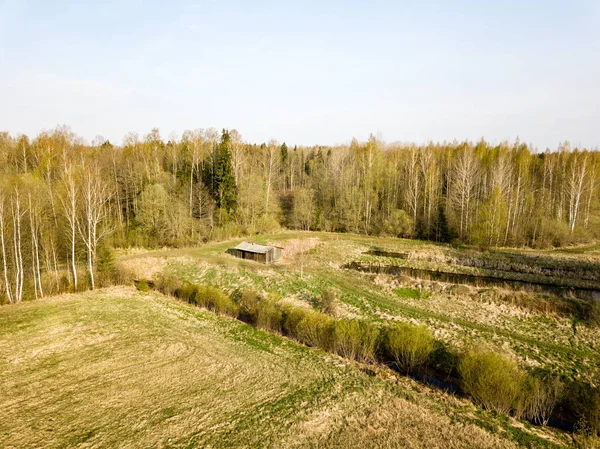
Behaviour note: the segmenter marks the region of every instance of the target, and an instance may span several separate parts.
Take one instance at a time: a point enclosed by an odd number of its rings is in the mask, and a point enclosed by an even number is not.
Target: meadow
[[[41,447],[159,447],[163,448],[216,447],[387,447],[394,444],[409,447],[515,447],[511,439],[476,426],[478,411],[463,400],[439,395],[406,378],[389,378],[347,361],[258,330],[230,318],[221,317],[153,292],[141,293],[132,288],[115,287],[82,294],[72,294],[0,309],[1,397],[0,446],[8,448]]]
[[[479,287],[384,273],[367,273],[348,268],[351,262],[364,261],[453,272],[494,269],[501,276],[500,263],[527,263],[533,256],[545,262],[546,270],[523,274],[525,280],[544,279],[575,286],[595,286],[593,272],[600,262],[596,247],[572,251],[507,251],[483,252],[417,241],[325,233],[285,232],[252,237],[254,242],[278,244],[285,248],[283,261],[270,265],[238,259],[225,252],[242,239],[208,244],[194,248],[120,251],[116,256],[116,274],[123,285],[0,307],[0,447],[316,447],[567,447],[593,445],[593,439],[554,427],[544,427],[482,408],[460,392],[426,381],[424,376],[406,376],[383,364],[355,360],[302,344],[277,332],[261,330],[236,318],[220,315],[145,287],[170,277],[191,285],[213,286],[233,297],[241,291],[253,291],[281,304],[308,310],[318,309],[324,291],[336,292],[331,314],[337,319],[359,319],[375,327],[401,322],[424,326],[441,342],[462,351],[481,346],[497,352],[526,370],[550,372],[566,381],[584,381],[595,386],[600,373],[599,329],[588,315],[584,316],[560,304],[579,304],[582,300],[496,287]],[[562,272],[583,273],[576,278],[561,277]]]
[[[406,259],[395,259],[393,263],[445,272],[464,272],[490,274],[485,270],[450,262],[457,252],[464,258],[469,255],[468,251],[450,246],[412,240],[378,238],[347,234],[286,232],[259,236],[254,241],[261,243],[275,243],[286,248],[282,263],[267,265],[237,259],[224,252],[242,240],[207,244],[200,248],[140,252],[121,256],[118,262],[125,271],[131,270],[136,278],[152,278],[153,273],[170,272],[189,282],[213,285],[232,293],[237,289],[249,288],[278,295],[283,301],[314,307],[324,289],[332,288],[338,291],[336,315],[363,319],[376,323],[402,321],[425,325],[431,329],[437,338],[460,347],[484,345],[513,357],[525,366],[548,369],[571,378],[582,378],[595,382],[600,376],[600,328],[590,321],[597,317],[582,316],[580,309],[591,302],[568,296],[564,297],[499,287],[477,287],[461,284],[452,284],[400,275],[365,273],[346,268],[350,262],[378,259],[384,265],[390,258],[372,256],[373,248],[406,254]],[[510,271],[510,279],[517,277],[530,281],[550,282],[578,286],[588,273],[600,273],[600,256],[592,251],[576,256],[556,251],[513,250],[509,251],[481,252],[470,250],[470,260],[495,260],[505,257],[519,258],[526,263],[533,256],[544,259],[548,266],[578,269],[579,276],[561,277]],[[600,288],[600,281],[587,281],[587,286]]]

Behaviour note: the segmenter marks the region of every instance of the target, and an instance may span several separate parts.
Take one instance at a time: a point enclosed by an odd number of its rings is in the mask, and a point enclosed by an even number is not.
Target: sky
[[[372,132],[387,141],[416,142],[464,140],[513,141],[517,138],[542,150],[567,140],[577,147],[600,148],[600,0],[413,1],[284,1],[190,1],[96,0],[58,1],[0,0],[0,130],[31,135],[65,124],[89,142],[99,135],[119,144],[129,131],[143,136],[157,126],[164,138],[180,136],[184,130],[208,127],[237,129],[248,142],[259,143],[272,139],[292,145],[343,144],[354,138],[365,141]]]

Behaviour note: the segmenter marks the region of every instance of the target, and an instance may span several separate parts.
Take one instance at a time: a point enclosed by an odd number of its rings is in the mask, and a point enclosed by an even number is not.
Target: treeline
[[[333,147],[290,147],[273,141],[260,145],[245,143],[237,131],[198,130],[185,132],[180,139],[163,140],[156,128],[143,138],[130,134],[119,147],[101,139],[88,146],[67,128],[58,128],[32,138],[0,133],[0,234],[2,278],[0,297],[12,302],[68,289],[94,288],[101,280],[108,247],[191,245],[203,241],[277,230],[282,226],[295,229],[350,232],[460,242],[482,246],[555,246],[596,239],[600,230],[600,152],[572,148],[566,143],[556,151],[537,154],[521,142],[499,144],[461,142],[423,145],[385,144],[372,136],[368,141]]]
[[[219,314],[231,316],[263,330],[284,335],[308,346],[320,348],[348,359],[366,363],[384,365],[433,385],[466,395],[476,404],[488,410],[526,420],[538,425],[556,425],[576,432],[578,443],[592,439],[600,432],[600,393],[596,387],[581,381],[565,380],[542,370],[525,371],[509,358],[484,348],[474,347],[464,350],[459,350],[435,338],[428,328],[400,322],[379,325],[356,319],[335,317],[336,291],[331,289],[324,289],[317,301],[318,310],[296,306],[282,301],[274,294],[262,294],[250,289],[236,290],[230,295],[216,287],[182,282],[177,275],[168,273],[157,276],[151,287],[164,293]],[[140,280],[137,287],[142,291],[149,291],[148,281]],[[527,441],[532,447],[541,441]]]

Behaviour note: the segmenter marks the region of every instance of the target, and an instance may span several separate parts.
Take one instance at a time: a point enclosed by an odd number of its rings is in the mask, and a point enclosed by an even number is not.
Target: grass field
[[[406,378],[374,372],[316,350],[305,348],[283,338],[263,333],[235,320],[217,316],[155,293],[140,294],[131,288],[112,288],[90,293],[69,295],[0,308],[0,411],[0,446],[5,448],[136,447],[464,447],[514,447],[514,436],[500,419],[483,414],[467,402],[433,391]],[[561,443],[560,435],[547,434],[542,436]],[[485,430],[477,425],[483,418],[488,423]],[[530,435],[519,430],[519,438]]]
[[[231,318],[222,317],[154,292],[141,293],[130,287],[114,287],[94,292],[73,294],[0,308],[0,447],[174,447],[316,447],[384,447],[568,447],[573,443],[569,434],[490,413],[474,406],[470,401],[419,383],[380,366],[358,364],[259,330]],[[501,251],[490,254],[416,241],[336,234],[288,232],[254,237],[255,242],[280,244],[286,251],[282,263],[266,265],[234,258],[224,251],[242,240],[214,243],[195,248],[123,251],[117,257],[118,271],[131,279],[152,279],[160,273],[173,273],[188,281],[215,285],[229,292],[246,287],[274,294],[293,304],[314,308],[323,289],[332,287],[338,291],[337,316],[360,317],[372,322],[405,321],[427,325],[439,339],[461,348],[482,344],[513,358],[523,367],[547,369],[567,377],[595,382],[600,378],[600,331],[573,319],[500,299],[507,293],[501,289],[459,286],[401,276],[367,274],[343,268],[350,262],[372,257],[374,247],[405,255],[404,264],[459,271],[473,269],[471,261],[494,267],[542,256],[546,272],[526,274],[558,277],[561,272],[591,273],[600,263],[596,246],[578,253],[553,252]],[[544,301],[539,295],[530,295],[530,301]],[[468,260],[459,267],[457,260]]]
[[[120,262],[135,272],[137,277],[151,277],[155,272],[172,271],[188,281],[213,284],[231,292],[237,288],[251,287],[260,291],[273,292],[292,302],[313,306],[324,288],[333,287],[339,291],[338,314],[361,317],[376,322],[391,320],[411,321],[429,326],[438,338],[461,347],[472,345],[486,345],[517,359],[523,366],[546,369],[574,379],[583,379],[595,383],[600,377],[600,329],[555,313],[535,310],[497,299],[513,293],[502,289],[460,286],[403,277],[366,274],[342,268],[347,263],[365,258],[374,247],[410,254],[405,264],[415,267],[426,265],[431,269],[448,270],[474,269],[447,262],[461,249],[419,241],[338,234],[285,232],[279,234],[255,237],[254,241],[278,243],[287,249],[282,263],[268,266],[238,259],[226,254],[225,250],[242,240],[209,244],[198,248],[145,252],[122,256]],[[552,267],[559,267],[556,273],[578,270],[588,273],[600,272],[600,258],[593,250],[584,256],[545,251],[512,251],[471,254],[470,259],[485,258],[494,260],[515,259],[522,253],[521,263],[542,257],[550,272]],[[542,303],[548,300],[542,295],[527,295],[529,302]],[[578,281],[572,278],[554,278],[556,282]]]

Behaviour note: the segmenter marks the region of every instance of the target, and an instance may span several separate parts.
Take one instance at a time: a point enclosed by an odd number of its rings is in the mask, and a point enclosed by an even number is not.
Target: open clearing
[[[339,291],[338,314],[359,317],[375,322],[398,320],[427,325],[439,339],[458,346],[485,345],[518,360],[523,366],[546,369],[573,379],[582,379],[595,384],[600,377],[600,330],[570,317],[543,310],[532,309],[513,302],[513,291],[500,288],[458,286],[446,283],[400,276],[363,273],[344,267],[353,262],[366,260],[384,264],[390,263],[392,258],[372,255],[374,249],[404,254],[406,259],[393,258],[393,263],[402,266],[439,271],[501,276],[507,273],[496,268],[511,263],[514,268],[509,277],[564,285],[585,283],[590,287],[600,287],[600,258],[594,250],[575,255],[553,251],[514,250],[508,251],[482,252],[414,240],[390,239],[346,234],[285,232],[277,234],[258,236],[253,240],[260,243],[276,243],[286,248],[283,263],[268,265],[237,259],[224,252],[242,240],[209,244],[196,248],[146,252],[121,256],[120,263],[132,272],[135,277],[150,278],[159,271],[170,271],[191,282],[206,283],[220,287],[230,292],[237,288],[251,287],[261,291],[276,293],[286,300],[313,307],[323,288],[333,287]],[[526,296],[530,304],[544,304],[553,300],[546,295],[518,293]],[[417,298],[407,293],[407,288],[418,291]]]
[[[468,401],[425,385],[381,367],[358,364],[256,329],[231,318],[222,317],[154,292],[141,293],[130,287],[115,287],[94,292],[67,295],[0,308],[0,447],[168,447],[179,448],[206,447],[385,447],[566,447],[572,443],[569,434],[486,412]],[[215,285],[229,292],[246,287],[277,295],[293,304],[314,307],[322,290],[332,286],[338,291],[337,316],[359,317],[378,324],[393,319],[427,325],[439,339],[460,347],[481,343],[511,357],[524,367],[546,369],[564,376],[594,382],[599,378],[599,330],[565,316],[503,300],[506,291],[500,288],[477,288],[394,275],[364,273],[344,267],[356,261],[444,271],[502,275],[500,267],[534,260],[543,261],[523,275],[528,281],[581,282],[594,287],[600,260],[594,249],[579,253],[518,251],[483,253],[416,241],[321,233],[286,232],[254,237],[255,242],[279,244],[286,248],[282,263],[268,265],[237,259],[224,252],[242,239],[190,248],[120,253],[117,262],[120,272],[138,279],[149,279],[169,271],[188,281]],[[530,301],[546,301],[544,295],[530,294]]]
[[[492,434],[476,426],[478,411],[467,402],[435,392],[406,378],[386,378],[319,351],[303,347],[282,338],[263,333],[235,320],[217,316],[155,293],[141,294],[131,288],[110,288],[98,292],[64,296],[0,308],[0,446],[5,448],[120,447],[513,447],[502,430]]]

